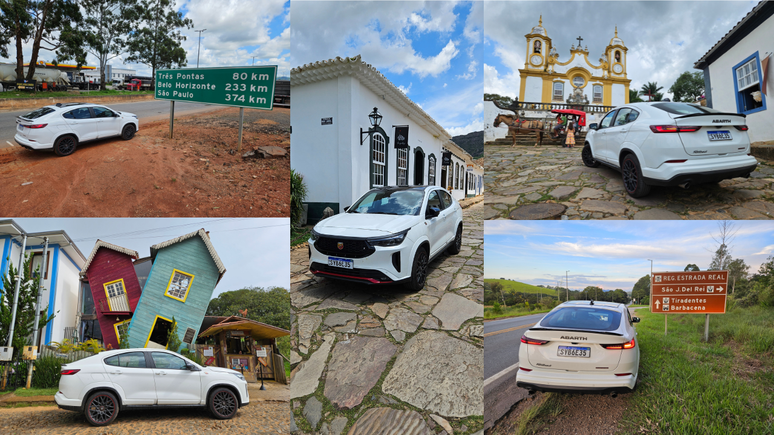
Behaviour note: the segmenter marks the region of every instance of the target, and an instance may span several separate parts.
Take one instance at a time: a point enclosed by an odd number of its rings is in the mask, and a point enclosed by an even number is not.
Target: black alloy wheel
[[[424,288],[426,279],[429,260],[428,253],[424,247],[420,247],[417,251],[415,255],[412,267],[412,274],[409,283],[408,288],[414,291],[418,291]]]
[[[631,197],[638,198],[646,195],[650,192],[650,187],[644,181],[638,160],[636,156],[632,154],[629,154],[624,157],[621,168],[623,183],[626,191]]]
[[[585,166],[593,168],[597,167],[601,164],[594,159],[592,151],[589,144],[585,144],[581,154],[582,160]]]
[[[238,401],[234,393],[229,388],[219,388],[211,394],[209,402],[209,408],[214,417],[218,419],[232,419],[238,410]]]
[[[133,138],[135,134],[136,130],[136,129],[133,124],[128,124],[123,128],[122,133],[122,138],[125,140],[129,140]]]
[[[75,150],[77,146],[77,141],[75,137],[68,135],[57,138],[54,147],[54,151],[56,155],[61,156],[67,156],[72,154]]]
[[[462,242],[462,223],[460,223],[457,230],[455,237],[454,242],[447,250],[450,255],[454,255],[458,254],[461,250]]]
[[[109,392],[97,392],[88,398],[84,412],[89,423],[94,426],[104,426],[109,424],[117,417],[119,409],[118,402],[115,396]]]

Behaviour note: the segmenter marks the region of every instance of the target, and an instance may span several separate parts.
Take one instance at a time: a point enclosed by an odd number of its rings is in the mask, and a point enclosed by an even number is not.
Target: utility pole
[[[568,273],[569,271],[567,269],[566,274],[566,287],[567,301],[569,301],[569,292],[568,277]]]
[[[12,342],[16,317],[18,301],[18,296],[21,280],[21,273],[23,269],[27,238],[26,232],[23,236],[20,254],[20,258],[17,269],[17,275],[15,281],[15,285],[12,309],[12,313],[7,344],[7,347],[12,347]],[[2,385],[3,390],[6,386],[8,370],[11,367],[7,364],[3,374]]]
[[[42,291],[43,279],[48,269],[47,257],[49,238],[44,236],[43,264],[43,266],[38,276],[38,292],[35,307],[35,318],[33,326],[33,340],[32,345],[37,346],[39,330],[40,310]],[[26,386],[27,390],[31,388],[32,375],[34,364],[32,363],[28,363],[28,370]]]
[[[201,30],[196,30],[194,31],[199,33],[199,42],[197,50],[197,69],[199,66],[199,57],[201,42],[201,34],[208,29],[203,29]]]

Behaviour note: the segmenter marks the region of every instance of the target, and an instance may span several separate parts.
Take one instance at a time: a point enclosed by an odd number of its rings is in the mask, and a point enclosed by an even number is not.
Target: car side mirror
[[[349,210],[350,206],[347,206],[343,208],[344,212],[347,212]]]
[[[592,130],[597,130],[598,128],[598,123],[592,123],[589,125],[589,129]]]
[[[427,209],[425,217],[426,219],[430,219],[439,216],[440,212],[440,208],[433,206],[432,206]]]
[[[190,371],[199,371],[202,369],[200,369],[196,366],[190,363],[186,363],[186,369]]]
[[[638,317],[632,317],[632,323],[639,323],[641,319]]]

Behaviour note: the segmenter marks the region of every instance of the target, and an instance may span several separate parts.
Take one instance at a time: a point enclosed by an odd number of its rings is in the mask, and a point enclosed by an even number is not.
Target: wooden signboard
[[[653,272],[650,301],[651,311],[655,313],[721,314],[725,313],[728,275],[728,271],[702,271],[698,272]]]

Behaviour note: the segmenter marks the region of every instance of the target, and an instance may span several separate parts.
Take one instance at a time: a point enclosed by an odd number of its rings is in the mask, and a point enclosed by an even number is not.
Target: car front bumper
[[[625,376],[617,376],[611,372],[602,374],[585,372],[571,372],[555,370],[547,370],[533,369],[528,372],[519,368],[516,379],[518,387],[538,391],[563,391],[567,390],[586,391],[599,391],[621,389],[623,388],[633,390],[637,379],[637,373]]]
[[[658,168],[642,168],[643,175],[646,184],[657,186],[672,186],[681,185],[686,183],[699,184],[746,176],[757,168],[758,163],[754,156],[743,155],[741,156],[710,158],[706,159],[688,160],[682,163],[664,163]]]
[[[23,137],[18,134],[17,133],[14,137],[15,142],[21,146],[28,149],[33,150],[49,150],[53,149],[53,144],[42,144],[35,141],[31,141]]]
[[[411,275],[411,250],[412,244],[410,240],[406,238],[401,245],[386,247],[377,246],[372,254],[363,258],[345,258],[353,262],[353,269],[340,268],[328,265],[328,255],[319,252],[315,247],[313,242],[309,242],[310,258],[310,271],[317,275],[338,279],[369,284],[389,284],[407,280]],[[400,267],[399,271],[393,263],[393,259],[396,254],[399,257],[397,263]]]

